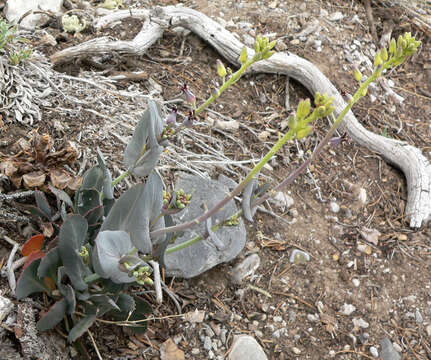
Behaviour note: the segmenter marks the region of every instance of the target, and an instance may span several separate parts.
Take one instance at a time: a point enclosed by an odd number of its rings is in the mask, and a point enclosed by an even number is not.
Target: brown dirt
[[[329,150],[286,191],[294,198],[296,212],[277,213],[288,221],[297,220],[289,226],[268,215],[257,214],[255,223],[248,226],[248,242],[242,256],[231,264],[223,264],[192,280],[168,279],[172,290],[190,303],[182,311],[205,310],[208,316],[205,323],[216,329],[228,329],[228,342],[220,346],[215,355],[226,355],[234,334],[250,334],[258,340],[270,359],[328,359],[334,354],[336,359],[370,359],[370,345],[379,348],[380,340],[387,337],[401,347],[403,359],[431,359],[431,338],[425,329],[431,322],[431,229],[427,227],[413,232],[402,219],[407,194],[405,180],[400,172],[384,162],[379,156],[349,141],[338,148]],[[352,94],[356,85],[343,54],[343,46],[352,44],[353,39],[370,38],[364,10],[360,3],[340,1],[278,1],[279,12],[271,7],[272,1],[246,2],[234,12],[228,11],[237,1],[218,0],[208,1],[186,1],[203,13],[228,20],[249,21],[257,34],[274,33],[282,37],[287,49],[313,62],[340,89]],[[430,38],[415,27],[399,8],[399,17],[393,36],[410,30],[423,42],[422,50],[389,77],[395,82],[395,91],[406,98],[391,116],[390,108],[395,105],[389,101],[363,99],[354,109],[355,115],[369,130],[414,144],[430,159],[431,127],[429,121],[431,109],[429,66]],[[113,57],[108,65],[115,71],[145,71],[164,87],[162,95],[167,100],[179,95],[179,84],[187,82],[201,101],[208,96],[209,86],[216,77],[215,60],[219,57],[210,46],[191,34],[186,38],[184,52],[192,61],[186,65],[154,60],[178,55],[182,40],[174,33],[167,33],[162,40],[141,58]],[[148,337],[129,336],[120,329],[102,324],[94,328],[95,341],[105,359],[123,356],[158,359],[158,347],[169,338],[176,338],[180,348],[192,359],[208,359],[200,336],[208,334],[207,326],[188,323],[175,317],[149,323]],[[220,112],[244,122],[256,130],[280,129],[280,123],[289,113],[284,107],[285,77],[276,75],[260,75],[244,78],[225,93],[215,107]],[[323,8],[330,14],[340,10],[345,16],[340,27],[327,25],[321,53],[305,42],[292,46],[288,35],[297,32],[300,25],[318,16]],[[304,142],[287,146],[280,153],[272,176],[277,180],[282,179],[298,158],[298,150],[311,151],[327,130],[327,122],[316,124],[316,132]],[[243,130],[231,135],[241,138],[248,147],[248,155],[226,138],[225,154],[236,160],[243,160],[253,154],[259,157],[276,137],[276,133],[264,144]],[[257,250],[262,262],[254,277],[240,287],[231,283],[231,267],[244,256]],[[349,218],[344,210],[352,206],[351,193],[343,179],[367,189],[368,203]],[[97,145],[116,160],[124,147],[117,142],[83,138],[80,145],[91,149],[93,156]],[[361,240],[360,229],[365,226],[380,231],[379,242],[371,247],[370,255],[357,249]],[[76,124],[72,122],[64,136],[72,138],[87,125],[103,126],[103,121],[96,122],[87,112]],[[105,35],[131,38],[139,26],[136,22],[126,21]],[[295,108],[299,99],[312,96],[301,86],[292,80],[289,87],[291,108]],[[311,254],[311,261],[297,266],[289,262],[290,251],[296,247]],[[83,61],[56,69],[76,76],[80,68],[100,70]],[[1,138],[12,141],[27,130],[17,125],[10,125]],[[176,314],[175,306],[168,300],[161,306],[155,307],[154,314],[160,316]],[[55,48],[45,50],[49,54],[85,40],[69,37]],[[9,237],[23,241],[21,233],[14,224],[6,224],[4,229]],[[50,131],[55,112],[44,116],[41,132]],[[354,305],[356,309],[351,315],[341,315],[340,310],[345,303]],[[353,325],[353,318],[361,318],[370,324],[367,328],[359,328]],[[329,202],[335,200],[343,208],[335,215],[329,209]],[[295,17],[286,21],[286,16],[305,12],[311,13],[307,19]],[[363,25],[353,25],[347,21],[357,13]],[[246,287],[248,283],[269,293],[271,297]],[[283,327],[288,330],[277,339],[273,332]],[[267,116],[274,111],[281,117],[269,122]],[[416,310],[422,315],[424,322],[415,321]],[[223,136],[206,128],[202,130],[213,136]],[[48,32],[58,37],[58,30],[47,28]],[[381,22],[376,18],[377,32],[381,32]],[[368,333],[368,340],[363,344],[359,339]],[[101,35],[84,33],[85,39]],[[88,342],[88,349],[96,359],[92,345]],[[405,125],[398,134],[399,120]],[[199,354],[191,355],[194,348],[199,348]]]

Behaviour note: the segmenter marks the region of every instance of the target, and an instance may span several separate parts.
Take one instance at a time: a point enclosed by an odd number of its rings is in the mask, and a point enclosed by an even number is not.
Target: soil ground
[[[119,327],[103,324],[94,327],[93,335],[104,360],[121,356],[134,359],[158,359],[160,345],[172,337],[188,359],[208,359],[202,340],[208,335],[217,343],[221,330],[227,330],[226,341],[219,342],[214,356],[225,356],[235,334],[250,334],[256,338],[270,359],[373,359],[370,349],[373,345],[380,351],[380,341],[386,337],[400,346],[403,359],[431,359],[431,228],[426,226],[416,231],[409,228],[403,217],[406,198],[406,184],[402,173],[368,150],[349,141],[336,148],[330,148],[285,191],[295,200],[293,207],[284,213],[272,208],[284,221],[267,214],[257,213],[254,224],[248,225],[247,244],[241,256],[230,264],[222,264],[194,279],[165,279],[172,290],[187,302],[182,311],[204,310],[207,316],[204,323],[191,324],[179,318],[167,316],[178,314],[170,298],[158,307],[150,294],[147,299],[154,304],[154,315],[167,318],[151,322],[145,336],[130,335]],[[278,45],[311,61],[341,90],[352,94],[356,86],[344,49],[371,37],[364,9],[361,3],[354,1],[263,1],[191,0],[184,4],[215,18],[251,23],[251,30],[231,29],[241,35],[277,33]],[[415,27],[401,7],[385,8],[375,4],[374,11],[394,17],[393,37],[410,30],[422,43],[421,51],[388,77],[394,82],[394,90],[406,99],[401,106],[389,101],[363,99],[354,109],[355,114],[368,130],[407,142],[417,147],[431,160],[431,98],[430,37]],[[265,130],[274,130],[264,142],[241,129],[231,133],[233,138],[239,138],[246,147],[246,152],[235,142],[208,127],[198,127],[198,131],[223,139],[225,155],[237,160],[260,157],[276,138],[283,119],[287,118],[290,110],[285,108],[285,76],[259,75],[244,78],[227,91],[214,107],[218,112],[243,122],[259,133]],[[216,79],[215,60],[219,57],[212,48],[192,34],[185,38],[183,54],[191,59],[186,65],[162,59],[178,57],[183,38],[170,31],[146,55],[138,59],[122,57],[115,59],[115,71],[145,71],[163,87],[162,97],[168,100],[179,96],[179,84],[187,82],[200,101],[207,97],[209,85]],[[319,122],[314,134],[305,141],[289,145],[282,150],[273,164],[274,171],[265,173],[280,181],[308,151],[313,149],[329,127],[326,122]],[[75,139],[84,128],[104,127],[105,121],[82,112],[78,121],[56,118],[54,112],[46,112],[38,130],[58,137],[53,126],[55,120],[65,121],[69,125],[64,137]],[[344,17],[337,22],[326,22],[321,51],[317,51],[312,41],[295,42],[293,35],[314,19],[325,17],[340,11]],[[81,137],[79,148],[88,148],[93,157],[97,145],[114,162],[120,163],[124,145],[108,134],[105,139]],[[232,266],[249,254],[256,252],[262,261],[254,276],[241,286],[232,283]],[[119,38],[132,38],[141,27],[138,21],[125,21],[103,34]],[[45,49],[47,55],[102,34],[88,32],[81,38],[67,36],[54,47]],[[356,210],[346,181],[366,189],[367,205]],[[300,84],[290,81],[289,89],[291,109],[295,108],[299,100],[311,96]],[[30,130],[13,122],[3,131],[2,138],[10,143]],[[77,62],[55,69],[76,76],[81,69],[99,71],[92,64]],[[25,241],[21,229],[14,223],[2,224],[5,235],[20,242]],[[312,258],[304,264],[290,264],[289,255],[294,248],[306,251]],[[360,232],[365,227],[381,232],[378,242],[366,244]],[[132,2],[136,7],[178,3],[173,1]],[[344,304],[352,304],[356,310],[348,316],[342,313]],[[381,34],[383,17],[375,14],[377,33]],[[329,207],[332,200],[342,207],[339,213],[333,213]],[[47,28],[47,32],[59,39],[59,29]],[[88,340],[88,350],[93,358],[97,358],[92,345]],[[146,91],[144,80],[134,84]],[[360,17],[360,23],[350,22],[354,16]],[[3,290],[7,288],[6,280],[1,278]],[[7,147],[1,150],[5,154],[12,150]],[[281,115],[275,118],[267,116],[274,113]]]

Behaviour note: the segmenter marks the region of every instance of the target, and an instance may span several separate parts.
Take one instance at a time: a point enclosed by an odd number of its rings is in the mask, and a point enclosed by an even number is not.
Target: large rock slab
[[[228,262],[235,258],[244,247],[246,240],[246,231],[242,219],[239,219],[239,225],[235,226],[226,226],[215,232],[221,244],[216,244],[209,238],[205,239],[177,252],[167,255],[165,259],[167,275],[186,278],[190,278],[200,274],[223,262]],[[198,176],[182,173],[176,183],[176,190],[182,189],[187,193],[192,193],[192,198],[191,203],[181,212],[174,217],[177,224],[192,220],[204,212],[202,205],[205,203],[209,209],[215,205],[229,194],[229,189],[224,182],[216,180],[204,179]],[[232,215],[238,210],[234,202],[230,201],[222,210],[212,217],[212,224],[214,225],[226,219]],[[185,232],[183,236],[177,239],[174,245],[182,243],[206,231],[205,224],[201,224]]]
[[[20,18],[29,11],[49,11],[53,12],[57,17],[63,13],[62,5],[63,7],[63,0],[8,0],[6,4],[5,11],[5,15],[8,21],[12,21],[16,24]],[[20,24],[21,25],[26,28],[33,29],[37,26],[45,23],[48,19],[47,15],[39,14],[32,14],[25,17]]]
[[[262,348],[256,340],[252,336],[246,335],[241,335],[239,336],[235,336],[231,352],[229,353],[228,360],[266,360],[268,359]]]

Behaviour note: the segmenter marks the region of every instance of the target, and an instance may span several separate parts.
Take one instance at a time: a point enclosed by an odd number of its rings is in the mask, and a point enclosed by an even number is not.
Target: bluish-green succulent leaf
[[[119,311],[120,309],[112,298],[107,295],[103,294],[98,294],[91,296],[88,300],[92,302],[98,309],[98,316],[100,317],[104,315],[106,313],[112,310],[116,310]]]
[[[75,195],[79,197],[77,204],[77,213],[85,217],[86,217],[89,212],[93,210],[102,206],[102,202],[100,198],[100,193],[95,189],[82,189]]]
[[[115,203],[106,219],[102,224],[101,231],[110,230],[123,230],[130,234],[131,241],[137,249],[147,254],[151,253],[152,249],[152,243],[150,237],[150,222],[159,216],[161,212],[163,197],[163,184],[161,178],[157,173],[153,172],[149,177],[146,184],[137,184],[124,193]]]
[[[89,313],[78,321],[70,331],[67,339],[68,339],[69,343],[71,343],[75,341],[88,330],[91,326],[96,320],[97,316],[97,309],[95,309],[90,313]]]
[[[129,277],[127,273],[120,270],[119,266],[119,262],[122,257],[123,256],[130,253],[134,248],[128,233],[124,231],[112,231],[106,230],[104,231],[100,231],[95,241],[95,245],[92,252],[92,262],[94,271],[103,278],[109,279],[115,283],[128,283],[137,281],[135,277]]]
[[[139,159],[150,149],[147,148],[153,149],[157,147],[158,143],[157,139],[163,131],[163,123],[161,110],[159,104],[151,100],[148,104],[148,108],[142,114],[133,134],[132,138],[126,148],[124,155],[124,162],[131,170],[136,166]],[[151,159],[155,159],[156,152],[153,152]]]
[[[139,159],[135,165],[131,170],[132,173],[137,176],[144,177],[148,175],[156,166],[163,151],[163,146],[156,145],[145,152],[145,154]]]
[[[65,203],[71,207],[73,208],[73,203],[69,195],[64,191],[56,188],[50,184],[49,183],[48,187],[53,194],[55,195],[58,200]]]
[[[72,215],[63,224],[60,229],[59,238],[59,253],[62,263],[65,268],[66,273],[70,279],[74,288],[80,291],[87,289],[88,285],[82,280],[85,275],[85,266],[80,255],[79,255],[82,247],[85,243],[87,239],[87,235],[88,225],[86,219],[79,215]]]
[[[67,307],[66,308],[66,313],[70,315],[74,313],[76,306],[76,300],[75,293],[72,286],[69,284],[58,284],[58,288],[61,294],[63,295],[66,302]]]
[[[38,190],[35,190],[35,194],[34,192],[37,207],[44,215],[50,222],[51,220],[51,208],[48,202],[44,193]]]
[[[178,234],[176,233],[167,233],[166,236],[159,240],[154,244],[153,249],[152,255],[154,259],[158,261],[161,267],[164,268],[166,267],[164,257],[165,259],[165,252],[173,237],[174,236]],[[163,217],[164,221],[165,227],[170,227],[175,225],[175,223],[172,216],[168,214]]]
[[[116,302],[116,303],[118,307],[118,311],[113,311],[112,313],[115,318],[119,320],[126,320],[130,313],[131,313],[135,310],[136,306],[135,302],[132,296],[124,293],[120,294],[119,294],[118,298]]]
[[[113,199],[113,188],[111,185],[112,181],[112,177],[111,173],[107,167],[106,168],[106,163],[102,153],[101,152],[99,148],[97,148],[97,156],[98,164],[101,169],[102,170],[104,175],[103,192],[103,198],[106,199]]]
[[[38,322],[36,326],[39,331],[45,331],[53,328],[62,321],[66,314],[67,305],[67,301],[63,298],[55,303],[49,310],[46,314],[44,314]]]
[[[94,166],[85,173],[83,179],[81,187],[81,189],[94,189],[98,191],[99,193],[102,192],[103,188],[104,180],[104,172],[101,168],[100,166]]]
[[[17,299],[20,300],[34,293],[41,292],[45,292],[49,293],[51,292],[47,285],[37,276],[37,270],[40,264],[41,259],[37,259],[30,263],[27,267],[22,273],[17,283],[16,292]]]
[[[42,279],[45,277],[50,277],[55,283],[57,280],[57,270],[60,264],[60,258],[59,254],[58,247],[55,247],[49,251],[42,259],[37,271],[37,274],[40,279]]]
[[[246,186],[243,191],[243,196],[241,205],[243,213],[244,218],[251,222],[253,222],[253,217],[257,209],[255,206],[252,210],[251,206],[252,196],[253,196],[255,191],[258,187],[258,183],[256,179],[252,179]]]

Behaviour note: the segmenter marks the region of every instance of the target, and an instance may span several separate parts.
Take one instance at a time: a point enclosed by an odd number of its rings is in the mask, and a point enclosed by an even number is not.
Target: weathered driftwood
[[[235,36],[220,25],[200,12],[187,8],[169,6],[159,7],[152,10],[120,11],[100,18],[95,24],[96,28],[101,28],[113,22],[129,17],[135,17],[145,19],[144,27],[133,41],[109,41],[105,38],[92,40],[77,46],[60,51],[51,57],[53,63],[68,61],[75,57],[110,51],[140,55],[163,35],[163,30],[168,28],[181,27],[188,29],[213,46],[226,60],[235,65],[240,65],[239,59],[241,50],[244,46]],[[404,142],[386,138],[375,134],[367,130],[358,122],[353,113],[349,111],[342,124],[341,131],[346,131],[355,142],[379,154],[388,162],[401,169],[406,177],[408,188],[408,195],[405,216],[409,220],[411,228],[418,228],[431,218],[431,165],[420,150]],[[312,94],[316,92],[327,93],[334,96],[335,115],[339,114],[346,105],[342,97],[332,83],[310,62],[296,55],[289,53],[277,53],[268,60],[257,63],[250,69],[250,73],[271,73],[284,74],[295,79],[305,86]],[[253,55],[253,50],[248,48],[249,56]]]

